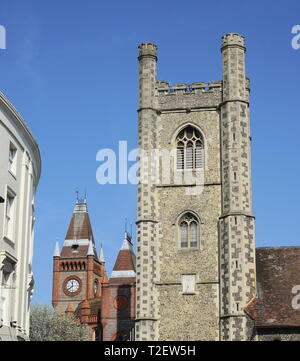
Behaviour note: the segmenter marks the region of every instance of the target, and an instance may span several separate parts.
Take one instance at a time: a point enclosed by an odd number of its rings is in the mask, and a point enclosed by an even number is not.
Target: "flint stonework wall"
[[[222,101],[222,97],[221,86],[219,85],[218,87],[207,90],[203,88],[189,88],[188,86],[184,87],[174,87],[170,88],[171,92],[162,88],[158,88],[158,97],[159,107],[165,110],[178,109],[182,109],[198,107],[215,107],[219,105]]]
[[[176,150],[176,136],[182,128],[189,124],[200,129],[204,140],[205,160],[204,186],[200,194],[186,194],[195,187],[173,185],[172,174],[170,184],[161,184],[156,187],[157,215],[158,222],[157,227],[158,270],[155,282],[158,293],[158,327],[160,340],[219,340],[219,305],[218,220],[221,213],[220,158],[220,121],[217,109],[201,109],[196,111],[170,112],[160,108],[161,112],[157,119],[157,131],[158,149]],[[178,235],[178,221],[181,215],[188,211],[195,213],[200,219],[200,244],[198,249],[180,249]],[[196,287],[195,294],[187,295],[182,294],[182,286],[181,279],[183,274],[196,274]],[[203,99],[199,94],[199,98],[194,97],[193,104],[188,104],[195,107],[203,105]],[[212,91],[211,96],[216,93]]]

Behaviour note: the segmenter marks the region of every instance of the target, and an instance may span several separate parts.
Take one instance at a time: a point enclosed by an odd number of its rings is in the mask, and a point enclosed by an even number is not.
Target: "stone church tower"
[[[198,82],[173,86],[156,78],[157,48],[153,43],[144,43],[139,46],[139,147],[141,154],[141,179],[138,190],[137,249],[137,283],[136,340],[246,340],[251,338],[252,325],[243,309],[255,296],[255,257],[254,218],[252,214],[252,202],[250,157],[249,96],[249,82],[245,75],[245,56],[244,37],[232,32],[222,37],[222,48],[223,80],[207,83]],[[161,154],[171,154],[169,165]],[[169,175],[164,174],[169,167]]]

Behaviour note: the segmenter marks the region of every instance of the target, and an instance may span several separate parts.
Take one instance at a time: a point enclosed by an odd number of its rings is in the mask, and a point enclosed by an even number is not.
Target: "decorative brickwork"
[[[89,305],[88,300],[99,300],[102,294],[102,285],[106,279],[104,264],[99,261],[95,248],[93,234],[85,201],[77,201],[75,207],[61,252],[60,253],[58,243],[55,248],[53,267],[53,282],[52,303],[54,308],[60,312],[65,312],[71,315],[73,309],[81,321],[90,325],[92,329],[98,329],[99,321],[97,313],[89,313],[86,308],[82,307],[82,302],[85,301],[85,306]],[[78,307],[83,310],[83,314],[77,312]],[[96,282],[99,286],[96,291],[94,285]]]
[[[69,315],[73,314],[83,323],[87,324],[91,329],[91,340],[113,341],[133,339],[136,308],[136,272],[135,266],[136,262],[131,239],[126,233],[109,281],[106,276],[103,249],[101,249],[99,260],[94,246],[94,240],[86,205],[85,203],[77,203],[66,236],[61,253],[57,242],[54,253],[53,278],[53,306],[60,312],[64,312]],[[78,234],[82,238],[77,238]],[[89,239],[83,237],[90,237]]]

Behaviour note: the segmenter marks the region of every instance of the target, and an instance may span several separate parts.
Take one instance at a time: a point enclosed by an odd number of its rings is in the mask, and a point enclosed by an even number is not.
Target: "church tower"
[[[137,210],[137,281],[136,340],[248,340],[251,333],[251,325],[243,309],[255,295],[255,264],[254,219],[252,214],[251,187],[249,107],[249,82],[245,76],[244,37],[238,34],[226,34],[222,39],[223,81],[197,82],[190,84],[181,83],[174,86],[165,81],[156,81],[157,46],[151,43],[144,43],[139,46],[139,146],[141,163]]]
[[[102,283],[105,276],[103,253],[100,253],[100,260],[96,254],[95,243],[86,202],[87,201],[78,199],[76,203],[63,246],[60,253],[58,242],[56,243],[53,260],[53,284],[52,301],[53,307],[62,312],[70,309],[75,310],[80,302],[84,300],[90,300],[101,297],[102,287]]]

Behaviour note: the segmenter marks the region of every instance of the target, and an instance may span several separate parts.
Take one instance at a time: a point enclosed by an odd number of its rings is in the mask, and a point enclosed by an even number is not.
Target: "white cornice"
[[[134,270],[123,270],[117,271],[119,270],[113,270],[113,271],[110,278],[127,278],[136,277],[136,274]]]
[[[4,94],[0,92],[0,106],[3,106],[4,110],[11,116],[11,119],[22,133],[28,142],[35,157],[36,169],[36,185],[38,184],[41,172],[41,157],[39,148],[37,143],[25,121],[12,104]]]

